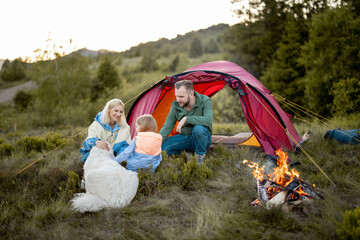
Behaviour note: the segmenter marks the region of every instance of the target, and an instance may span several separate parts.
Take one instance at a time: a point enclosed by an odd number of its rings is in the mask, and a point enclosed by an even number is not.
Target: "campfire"
[[[266,176],[264,172],[265,166],[259,167],[257,163],[246,160],[242,161],[254,170],[252,173],[256,179],[258,197],[251,204],[255,206],[266,204],[266,207],[278,206],[282,204],[292,204],[296,205],[312,199],[323,199],[324,195],[315,185],[311,185],[300,179],[300,173],[294,169],[289,170],[289,166],[290,160],[285,152],[277,149],[276,154],[278,156],[276,168]]]

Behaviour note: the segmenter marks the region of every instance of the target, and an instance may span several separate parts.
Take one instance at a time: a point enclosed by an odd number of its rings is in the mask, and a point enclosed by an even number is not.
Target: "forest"
[[[36,59],[4,60],[0,73],[0,89],[6,89],[30,81],[37,87],[19,91],[11,102],[0,103],[0,237],[6,239],[253,239],[360,239],[360,152],[359,145],[342,145],[324,138],[325,131],[336,128],[359,129],[360,122],[360,2],[353,0],[249,0],[249,7],[235,10],[238,16],[246,16],[244,21],[232,26],[220,24],[169,39],[143,43],[124,52],[94,51],[83,49],[67,54],[49,38],[46,49],[38,49]],[[263,152],[250,148],[231,149],[220,145],[211,151],[204,166],[197,168],[195,161],[184,162],[182,156],[171,158],[163,153],[164,160],[155,174],[143,170],[138,174],[140,181],[137,195],[128,207],[84,214],[74,213],[68,204],[74,193],[81,192],[80,183],[83,174],[79,150],[86,136],[87,127],[109,99],[120,98],[125,104],[125,111],[129,110],[136,97],[160,80],[202,63],[217,60],[227,60],[237,64],[257,78],[263,85],[286,103],[285,99],[300,107],[292,109],[293,123],[300,135],[309,130],[312,136],[304,146],[337,186],[333,185],[303,153],[288,153],[292,159],[302,163],[298,168],[306,181],[316,184],[325,194],[325,199],[287,209],[254,207],[250,204],[256,196],[254,181],[250,171],[240,162],[246,157],[263,165],[265,157]],[[214,134],[228,134],[250,131],[245,121],[237,94],[228,87],[212,98],[214,113]],[[305,108],[318,117],[303,116]],[[286,112],[289,105],[281,105]],[[236,3],[244,0],[232,0]]]

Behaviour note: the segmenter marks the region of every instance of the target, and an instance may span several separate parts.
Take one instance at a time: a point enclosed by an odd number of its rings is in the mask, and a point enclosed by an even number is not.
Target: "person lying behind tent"
[[[324,138],[328,138],[333,139],[340,143],[347,144],[360,144],[360,129],[344,130],[338,129],[334,129],[326,132]]]
[[[191,81],[187,80],[176,82],[175,87],[175,92],[176,100],[172,102],[172,106],[165,122],[160,132],[163,138],[162,148],[168,155],[179,154],[183,151],[190,152],[194,152],[199,165],[203,163],[207,150],[211,143],[213,113],[211,99],[207,96],[198,93],[194,91],[193,84]],[[174,136],[168,137],[175,125],[178,120],[179,122],[176,129],[178,134]]]
[[[139,116],[136,120],[136,129],[137,135],[130,145],[114,159],[116,162],[120,163],[126,160],[127,162],[127,169],[134,171],[138,171],[138,169],[151,169],[153,173],[159,165],[162,159],[161,150],[162,138],[160,134],[156,133],[157,129],[157,124],[155,120],[152,115],[146,114],[145,115]]]
[[[124,112],[125,106],[120,99],[113,99],[108,101],[102,111],[98,113],[93,122],[88,129],[88,135],[80,151],[82,155],[81,161],[84,163],[86,160],[93,146],[97,145],[96,146],[102,149],[109,151],[110,149],[108,143],[110,144],[114,152],[115,157],[126,148],[131,142],[130,128],[126,121]]]

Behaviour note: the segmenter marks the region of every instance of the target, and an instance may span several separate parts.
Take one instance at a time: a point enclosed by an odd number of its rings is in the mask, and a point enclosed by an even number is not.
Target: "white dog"
[[[126,169],[118,163],[113,160],[114,156],[111,148],[110,151],[103,150],[95,146],[94,145],[84,165],[84,176],[86,193],[76,197],[71,200],[73,209],[80,212],[95,212],[107,207],[116,207],[120,208],[126,206],[131,203],[136,194],[139,182],[139,180],[136,173]]]

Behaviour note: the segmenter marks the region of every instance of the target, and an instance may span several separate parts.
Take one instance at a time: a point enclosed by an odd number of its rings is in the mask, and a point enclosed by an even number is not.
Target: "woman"
[[[108,101],[102,111],[98,113],[94,121],[90,126],[88,130],[88,135],[80,151],[82,155],[81,161],[84,163],[86,160],[93,146],[109,151],[110,149],[109,144],[110,144],[114,152],[115,157],[120,153],[131,143],[130,128],[126,121],[124,111],[125,107],[123,103],[120,99],[113,99]]]

